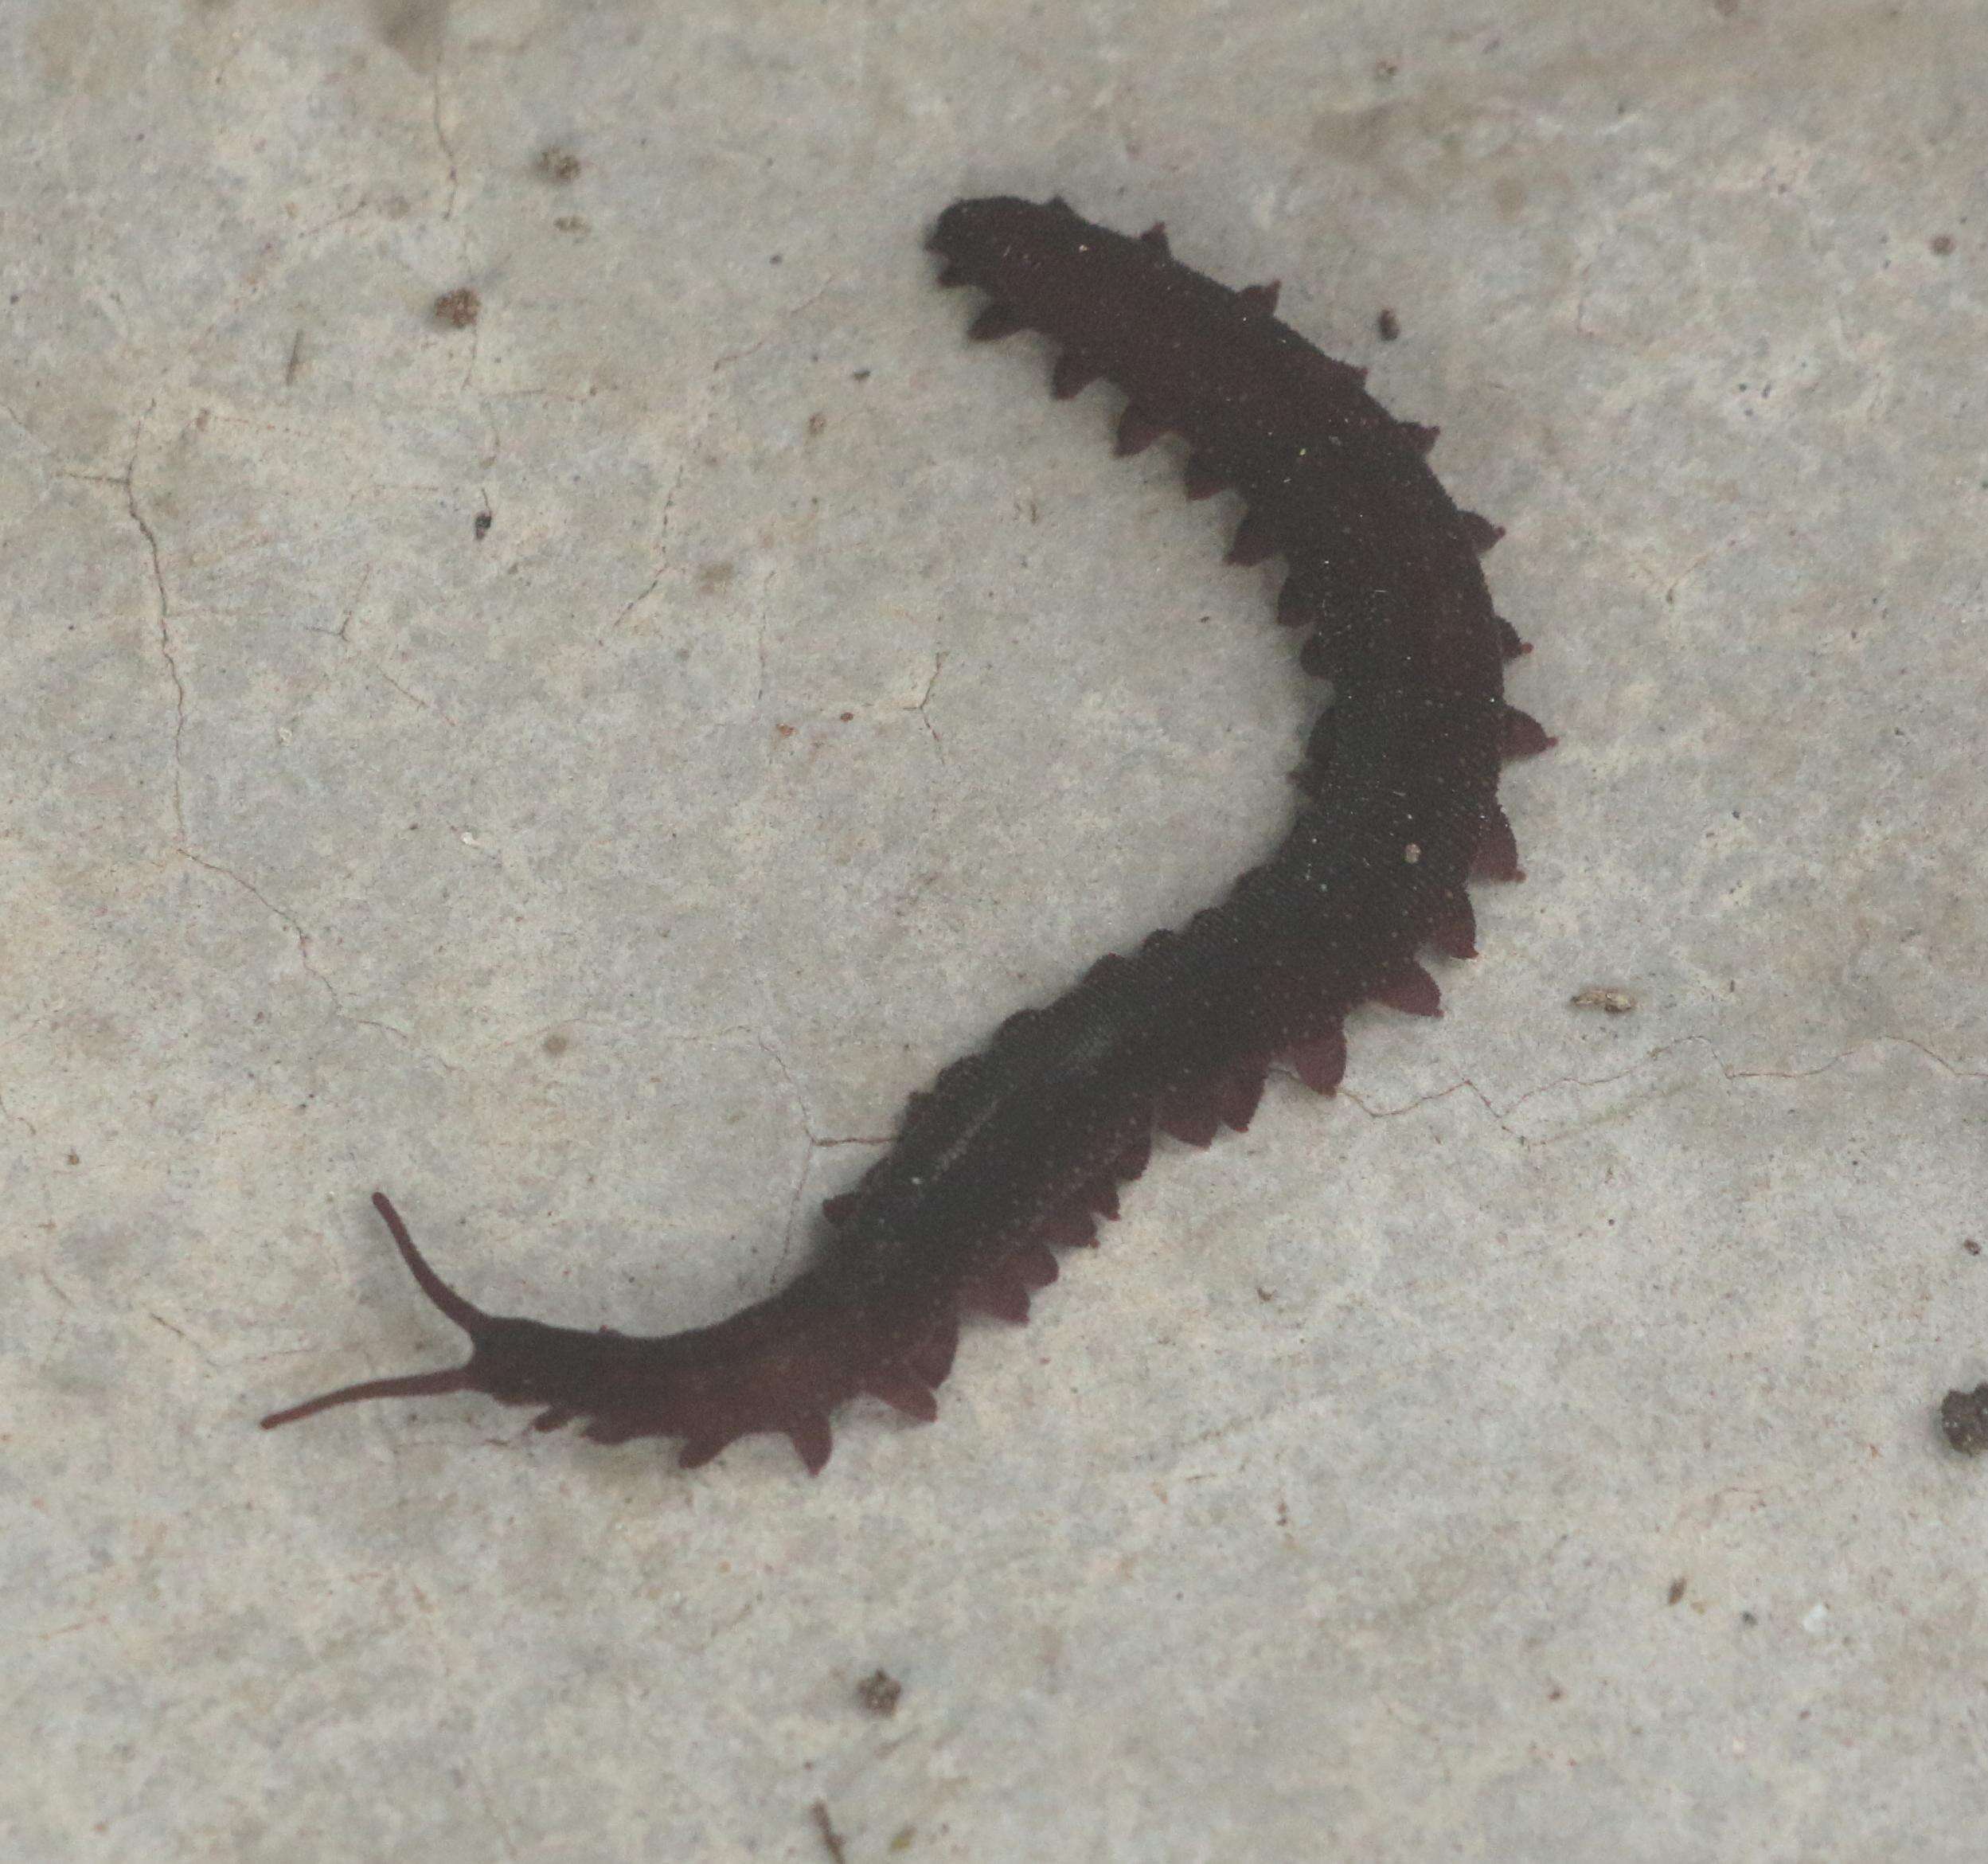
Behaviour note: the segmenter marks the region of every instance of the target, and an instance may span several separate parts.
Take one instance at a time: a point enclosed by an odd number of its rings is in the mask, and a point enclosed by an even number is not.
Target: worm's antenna
[[[373,1206],[385,1223],[403,1258],[423,1292],[443,1314],[475,1339],[490,1318],[447,1286],[431,1267],[414,1244],[407,1226],[385,1193],[376,1190],[372,1198]]]
[[[343,1404],[369,1399],[441,1393],[469,1389],[467,1366],[432,1373],[392,1377],[365,1381],[330,1392],[260,1419],[261,1428],[271,1429]]]
[[[344,1404],[375,1398],[430,1395],[472,1389],[469,1365],[368,1381],[334,1390],[262,1418],[261,1428],[273,1428]],[[437,1275],[415,1245],[405,1224],[385,1193],[375,1191],[372,1201],[424,1295],[445,1315],[475,1341],[488,1327],[490,1317],[453,1290]]]

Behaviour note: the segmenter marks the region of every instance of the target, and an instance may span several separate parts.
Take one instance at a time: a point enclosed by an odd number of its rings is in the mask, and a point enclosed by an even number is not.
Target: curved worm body
[[[471,1338],[467,1364],[345,1388],[263,1420],[270,1427],[357,1399],[465,1390],[541,1409],[541,1429],[580,1420],[595,1441],[673,1436],[693,1466],[748,1432],[784,1432],[812,1472],[828,1460],[832,1411],[861,1393],[929,1420],[966,1311],[1025,1320],[1031,1291],[1056,1279],[1056,1248],[1095,1243],[1098,1217],[1116,1215],[1118,1187],[1143,1170],[1155,1127],[1196,1146],[1249,1123],[1273,1061],[1329,1093],[1344,1070],[1343,1018],[1362,1000],[1436,1015],[1439,993],[1419,955],[1474,955],[1468,878],[1521,878],[1512,832],[1495,799],[1501,761],[1544,749],[1553,741],[1502,698],[1503,663],[1525,650],[1493,609],[1478,558],[1502,533],[1450,500],[1424,460],[1434,431],[1395,420],[1363,391],[1364,372],[1329,358],[1275,318],[1275,285],[1229,290],[1173,260],[1161,228],[1133,239],[1087,223],[1061,201],[959,201],[942,214],[929,244],[946,263],[940,279],[988,295],[972,334],[986,339],[1033,326],[1061,344],[1053,389],[1065,398],[1103,377],[1127,394],[1117,450],[1135,453],[1166,431],[1186,439],[1189,496],[1232,487],[1248,504],[1230,561],[1287,560],[1278,619],[1304,632],[1301,664],[1333,685],[1298,776],[1304,800],[1283,846],[1181,929],[1154,932],[1131,956],[1107,955],[1057,1002],[1017,1014],[908,1104],[896,1142],[850,1193],[823,1206],[834,1231],[818,1262],[781,1292],[716,1325],[647,1338],[486,1315],[439,1281],[384,1195],[373,1200],[424,1294]]]

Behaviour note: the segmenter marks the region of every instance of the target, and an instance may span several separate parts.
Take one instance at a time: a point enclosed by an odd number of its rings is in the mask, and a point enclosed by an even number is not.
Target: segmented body
[[[1493,609],[1478,559],[1501,533],[1451,501],[1424,461],[1434,431],[1396,420],[1364,392],[1363,372],[1327,358],[1274,317],[1275,285],[1232,291],[1174,260],[1158,227],[1135,240],[1085,222],[1064,202],[960,201],[942,214],[930,244],[946,262],[941,282],[976,286],[990,297],[973,330],[984,339],[1033,326],[1062,345],[1053,386],[1064,397],[1104,377],[1127,395],[1117,447],[1134,453],[1170,430],[1187,439],[1190,496],[1232,487],[1248,507],[1230,560],[1287,559],[1278,619],[1305,632],[1301,663],[1334,686],[1299,773],[1306,800],[1279,851],[1179,931],[1156,932],[1131,956],[1106,956],[1060,1000],[1010,1018],[982,1050],[953,1064],[907,1107],[896,1141],[851,1193],[824,1206],[834,1230],[818,1262],[780,1293],[715,1326],[647,1338],[485,1315],[439,1282],[384,1196],[374,1199],[423,1289],[471,1338],[466,1366],[349,1387],[264,1420],[271,1425],[358,1398],[465,1389],[541,1408],[542,1428],[580,1420],[596,1440],[678,1436],[692,1465],[749,1431],[785,1432],[812,1471],[828,1459],[830,1412],[861,1392],[930,1419],[967,1311],[1025,1319],[1030,1291],[1056,1278],[1056,1249],[1095,1242],[1096,1218],[1116,1214],[1117,1187],[1144,1170],[1155,1127],[1196,1145],[1248,1123],[1273,1061],[1330,1092],[1343,1072],[1345,1014],[1369,998],[1433,1015],[1439,995],[1418,954],[1474,955],[1468,878],[1519,878],[1512,832],[1495,799],[1500,762],[1551,742],[1502,696],[1503,665],[1522,647]]]

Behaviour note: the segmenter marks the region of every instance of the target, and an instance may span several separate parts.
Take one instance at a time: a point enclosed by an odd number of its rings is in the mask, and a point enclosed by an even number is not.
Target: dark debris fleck
[[[861,1705],[871,1714],[886,1718],[895,1713],[902,1694],[902,1684],[881,1667],[857,1685],[855,1693]]]
[[[1947,1393],[1940,1407],[1941,1427],[1949,1444],[1956,1452],[1972,1457],[1988,1448],[1988,1382],[1968,1393],[1955,1389]]]
[[[437,296],[432,311],[437,324],[462,330],[475,325],[480,315],[481,303],[479,295],[472,287],[463,287]]]

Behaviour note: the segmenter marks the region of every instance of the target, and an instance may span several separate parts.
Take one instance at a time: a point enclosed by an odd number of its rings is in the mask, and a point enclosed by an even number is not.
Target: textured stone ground
[[[1052,1859],[1974,1860],[1982,1853],[1988,1473],[1940,1441],[1939,1397],[1988,1374],[1988,931],[1981,903],[1987,221],[1980,161],[1988,25],[1974,4],[1549,3],[947,5],[21,0],[0,14],[0,1182],[6,1192],[0,1850],[42,1861],[803,1859]],[[357,1409],[265,1436],[258,1414],[326,1385],[452,1358],[366,1205],[388,1188],[443,1269],[486,1307],[654,1331],[713,1316],[776,1284],[924,1077],[1103,950],[1191,912],[1279,834],[1309,694],[1267,613],[1274,573],[1221,567],[1231,506],[1181,501],[1177,451],[1111,459],[1108,392],[1053,404],[1034,339],[973,347],[920,241],[954,196],[1060,192],[1231,283],[1281,275],[1283,315],[1442,436],[1439,470],[1510,533],[1488,563],[1501,606],[1538,645],[1513,690],[1564,741],[1508,785],[1529,883],[1479,897],[1482,959],[1443,968],[1444,1021],[1363,1014],[1337,1102],[1276,1082],[1252,1131],[1200,1157],[1168,1143],[1097,1256],[1072,1264],[1027,1330],[974,1329],[931,1430],[852,1410],[821,1480],[763,1439],[687,1477],[651,1444],[604,1452],[468,1399]],[[888,1717],[856,1693],[880,1667],[902,1686]]]

